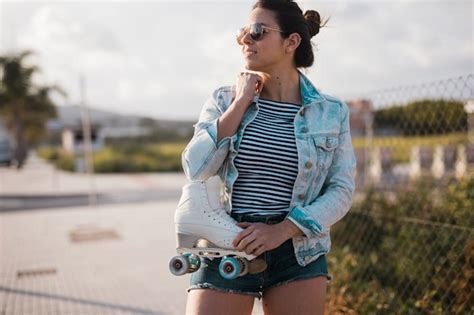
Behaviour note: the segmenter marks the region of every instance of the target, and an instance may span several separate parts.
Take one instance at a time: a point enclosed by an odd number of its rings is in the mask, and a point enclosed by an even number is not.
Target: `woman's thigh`
[[[262,303],[265,314],[272,315],[283,314],[320,315],[324,315],[324,307],[326,295],[327,283],[327,278],[323,276],[313,278],[293,281],[288,283],[269,288],[264,291]]]
[[[191,290],[188,295],[186,309],[186,315],[205,314],[219,314],[217,315],[226,314],[233,314],[238,315],[251,314],[253,307],[255,297],[241,294],[220,292],[212,289],[199,289],[197,290]]]

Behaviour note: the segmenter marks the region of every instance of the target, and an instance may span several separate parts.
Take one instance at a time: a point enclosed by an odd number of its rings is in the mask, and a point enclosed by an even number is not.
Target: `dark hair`
[[[306,68],[312,66],[314,62],[314,57],[311,40],[312,37],[319,33],[320,28],[326,25],[328,18],[322,25],[320,16],[318,12],[313,10],[307,10],[304,14],[296,2],[289,0],[258,0],[251,9],[261,8],[269,10],[275,13],[276,20],[280,28],[284,32],[280,34],[285,38],[288,38],[291,33],[298,33],[301,37],[301,42],[295,52],[294,58],[294,62],[297,68]]]

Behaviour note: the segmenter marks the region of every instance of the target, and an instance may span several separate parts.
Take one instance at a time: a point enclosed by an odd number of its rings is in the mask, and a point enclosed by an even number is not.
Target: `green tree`
[[[25,65],[26,58],[34,53],[30,49],[16,54],[0,56],[0,116],[4,120],[6,125],[14,140],[14,150],[13,155],[18,168],[22,167],[27,157],[28,147],[37,143],[45,136],[46,130],[45,125],[48,119],[56,117],[56,107],[49,95],[54,91],[64,96],[67,95],[62,89],[55,85],[49,86],[43,86],[35,85],[32,81],[34,74],[40,72],[39,66],[33,65]]]
[[[464,108],[464,103],[460,101],[439,99],[426,99],[409,103],[404,106],[395,105],[375,112],[374,121],[375,128],[386,127],[391,127],[397,129],[404,135],[410,136],[413,135],[423,135],[444,134],[452,132],[460,132],[467,131],[467,114]]]

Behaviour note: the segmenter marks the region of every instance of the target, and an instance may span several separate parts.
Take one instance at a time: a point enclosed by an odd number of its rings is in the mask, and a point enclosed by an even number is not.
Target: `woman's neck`
[[[299,74],[296,69],[292,69],[289,71],[281,71],[277,70],[269,72],[267,72],[268,76],[264,76],[263,81],[263,88],[260,94],[260,98],[269,99],[282,102],[301,103],[300,87],[299,82]]]

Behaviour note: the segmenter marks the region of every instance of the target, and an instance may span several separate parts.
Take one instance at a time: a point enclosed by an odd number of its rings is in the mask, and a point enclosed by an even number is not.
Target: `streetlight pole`
[[[95,185],[93,160],[92,153],[91,128],[90,117],[89,112],[86,106],[85,97],[85,79],[83,75],[80,78],[81,106],[81,118],[83,138],[83,146],[84,158],[89,179],[89,205],[93,206],[97,205],[97,201]]]

